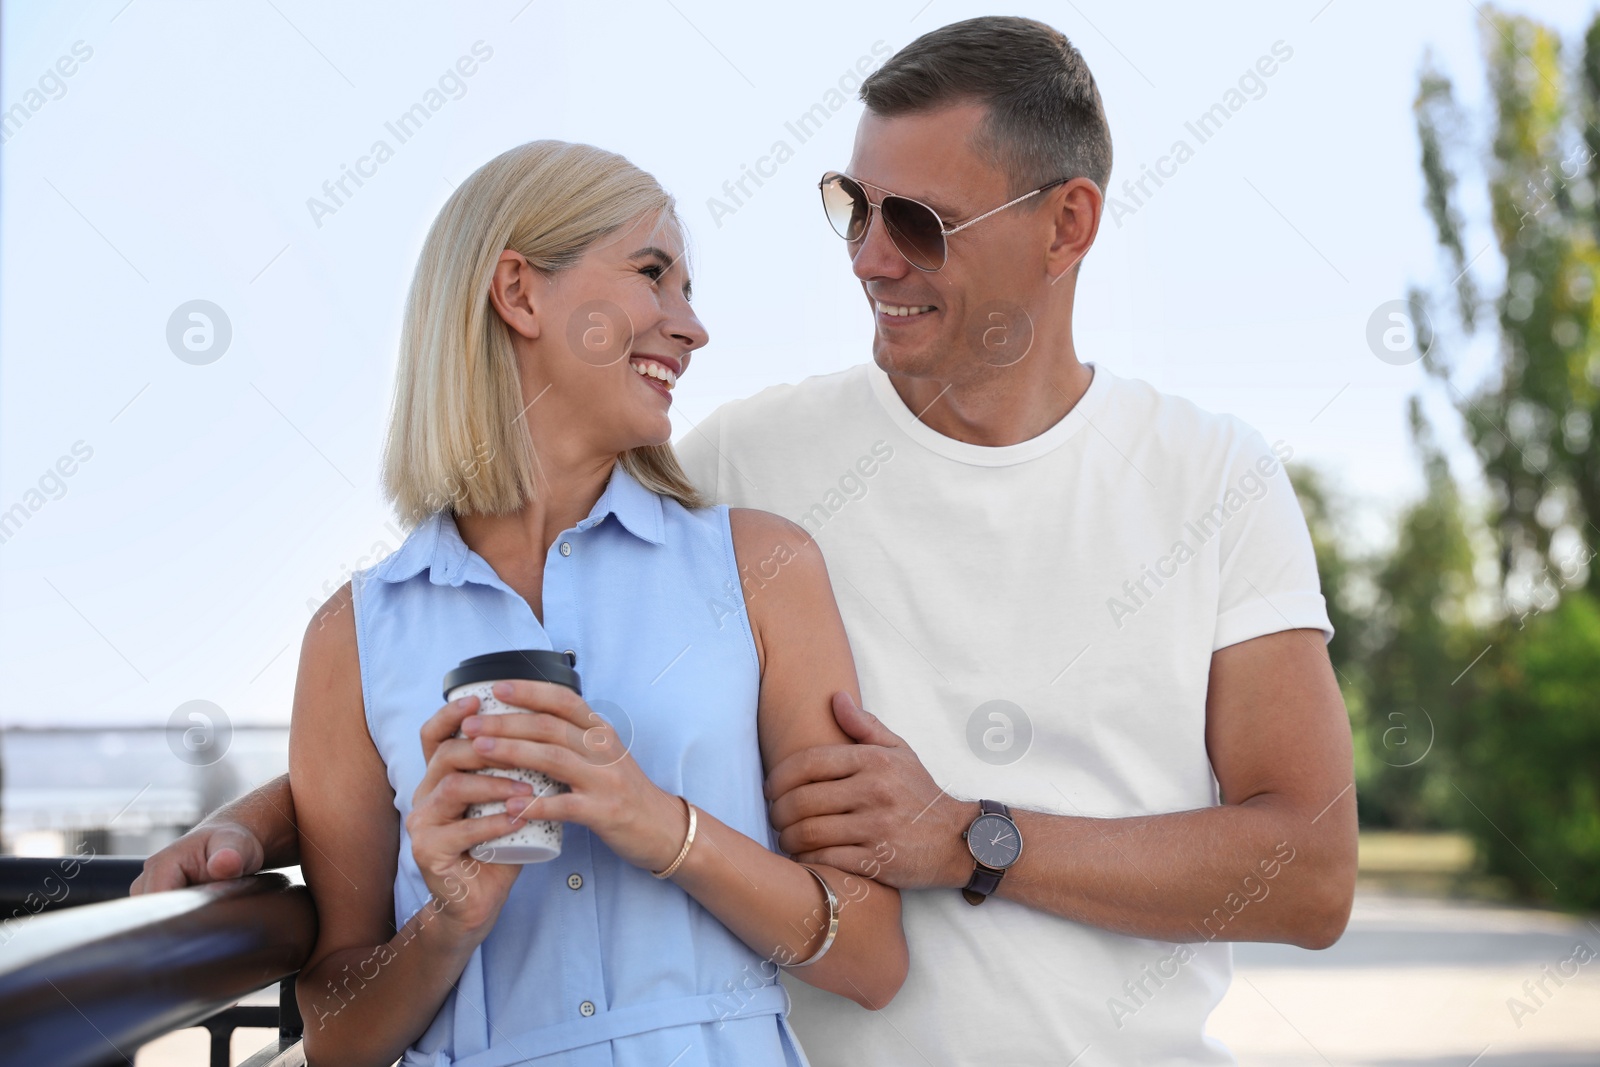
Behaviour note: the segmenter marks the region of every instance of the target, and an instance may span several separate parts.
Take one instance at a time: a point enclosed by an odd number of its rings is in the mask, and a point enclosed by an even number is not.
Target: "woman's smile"
[[[681,368],[679,361],[652,355],[636,355],[630,358],[629,363],[636,375],[642,379],[646,385],[664,396],[671,403],[671,390],[675,387]]]

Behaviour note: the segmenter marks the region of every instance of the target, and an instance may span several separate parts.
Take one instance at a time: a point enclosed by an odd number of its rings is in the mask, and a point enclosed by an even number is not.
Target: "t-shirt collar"
[[[923,422],[906,406],[886,373],[873,360],[865,364],[871,390],[885,412],[913,442],[943,457],[970,465],[993,467],[1007,466],[1035,459],[1056,449],[1079,434],[1085,425],[1090,425],[1117,379],[1103,367],[1091,362],[1083,363],[1093,374],[1086,392],[1062,419],[1035,437],[1012,445],[986,446],[964,442],[945,436]]]

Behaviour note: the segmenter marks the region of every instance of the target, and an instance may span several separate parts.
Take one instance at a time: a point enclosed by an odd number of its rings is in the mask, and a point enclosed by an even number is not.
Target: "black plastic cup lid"
[[[445,675],[443,686],[445,699],[449,699],[449,693],[460,686],[486,681],[511,680],[538,680],[563,685],[582,695],[579,673],[569,664],[565,654],[551,650],[529,649],[495,652],[468,658]]]

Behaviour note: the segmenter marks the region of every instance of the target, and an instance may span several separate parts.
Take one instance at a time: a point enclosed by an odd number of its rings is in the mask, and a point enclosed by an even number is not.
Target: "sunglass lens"
[[[946,249],[941,220],[933,211],[920,203],[899,196],[889,195],[880,203],[880,212],[895,244],[909,262],[923,270],[934,271],[942,267],[945,259]]]
[[[835,175],[823,182],[821,188],[823,204],[831,225],[842,238],[853,241],[860,239],[866,227],[869,205],[864,191],[857,183],[842,175]]]

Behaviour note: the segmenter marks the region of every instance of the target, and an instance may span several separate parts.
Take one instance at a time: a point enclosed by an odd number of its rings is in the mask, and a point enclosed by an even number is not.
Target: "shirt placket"
[[[601,1017],[608,1009],[596,893],[593,837],[587,828],[571,823],[565,825],[562,854],[551,863],[559,865],[559,913],[564,962],[562,978],[562,1018],[588,1019]],[[553,649],[564,653],[583,677],[584,663],[578,573],[599,546],[597,536],[590,532],[598,520],[591,518],[562,533],[547,553],[542,589],[545,630]],[[612,1062],[610,1041],[573,1050],[571,1062],[588,1067],[608,1067]]]

